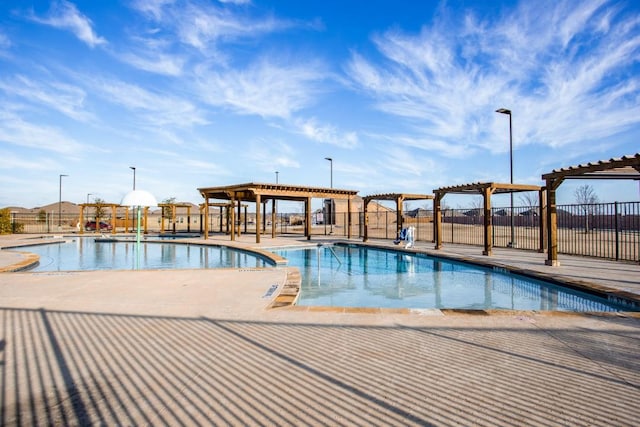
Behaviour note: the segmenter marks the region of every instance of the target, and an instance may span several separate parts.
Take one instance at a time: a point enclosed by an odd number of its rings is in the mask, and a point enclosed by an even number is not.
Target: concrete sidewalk
[[[403,314],[392,311],[340,311],[296,308],[270,309],[272,286],[286,283],[289,268],[249,269],[35,273],[0,273],[0,425],[352,425],[633,426],[640,417],[640,319],[630,314],[605,315],[549,314],[526,312],[485,315],[442,313]],[[521,268],[539,268],[598,285],[634,290],[640,279],[639,266],[561,257],[562,267],[545,267],[543,254],[496,250],[492,260]],[[309,244],[301,239],[265,239],[259,248]],[[479,248],[451,248],[445,254],[483,259]],[[256,246],[248,241],[234,244]]]

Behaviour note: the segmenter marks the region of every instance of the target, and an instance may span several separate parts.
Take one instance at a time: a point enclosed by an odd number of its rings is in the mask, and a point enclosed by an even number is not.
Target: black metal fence
[[[562,205],[557,207],[558,253],[628,261],[640,261],[640,202],[617,202],[587,205]],[[492,208],[492,219],[493,247],[515,247],[528,250],[540,250],[540,211],[538,206],[513,207],[515,208]],[[442,242],[447,243],[483,246],[483,209],[443,209],[442,214]],[[85,224],[84,220],[79,223],[77,214],[37,213],[11,213],[11,219],[14,233],[77,233]],[[351,213],[351,234],[347,228],[349,223],[346,212],[335,212],[334,223],[312,223],[311,235],[328,235],[359,238],[364,237],[364,218],[362,213]],[[159,216],[149,216],[146,229],[151,232],[203,232],[204,218],[199,214],[177,216],[174,223],[168,220],[162,221]],[[397,235],[396,211],[384,211],[368,213],[368,238],[373,239],[395,239]],[[401,227],[414,226],[416,241],[435,242],[432,212],[426,211],[427,215],[416,217],[404,216]],[[290,234],[304,234],[304,214],[279,213],[276,218],[276,231],[277,235]],[[228,218],[212,212],[208,217],[210,233],[229,233]],[[126,229],[133,231],[133,219],[124,220],[106,215],[101,220],[120,232]],[[242,216],[236,223],[242,233],[255,233],[256,225],[252,219],[256,217],[250,213]],[[266,236],[271,233],[271,216],[267,215],[260,226]]]

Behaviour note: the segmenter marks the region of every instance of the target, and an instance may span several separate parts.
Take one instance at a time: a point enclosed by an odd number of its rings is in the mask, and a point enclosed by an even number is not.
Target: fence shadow
[[[245,321],[205,318],[191,318],[0,308],[1,399],[0,420],[1,425],[47,424],[52,425],[412,425],[633,425],[640,415],[640,363],[637,358],[640,348],[640,325],[637,319],[602,319],[598,328],[542,326],[523,316],[516,327],[495,327],[490,316],[479,326],[470,326],[468,320],[453,321],[447,326],[367,326],[342,323],[328,324]]]

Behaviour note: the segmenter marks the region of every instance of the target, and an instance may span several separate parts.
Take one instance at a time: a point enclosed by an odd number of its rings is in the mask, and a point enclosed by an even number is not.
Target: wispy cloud
[[[75,120],[84,122],[92,120],[94,118],[92,114],[86,110],[85,102],[86,94],[82,88],[53,80],[47,80],[43,79],[36,81],[28,77],[22,75],[18,75],[13,77],[0,80],[0,89],[6,93],[13,96],[18,97],[23,101],[43,105],[59,112]]]
[[[9,151],[0,150],[0,169],[4,169],[26,171],[34,171],[38,172],[50,170],[55,170],[60,167],[59,163],[48,157],[29,157],[27,158],[16,155]]]
[[[235,4],[247,5],[251,2],[221,2],[219,6],[213,3],[206,4],[185,0],[167,1],[159,0],[149,2],[145,0],[141,0],[133,3],[132,7],[159,23],[166,29],[171,29],[175,32],[181,43],[203,51],[215,49],[218,42],[222,40],[227,41],[244,38],[253,39],[265,34],[291,27],[292,23],[285,21],[279,20],[271,16],[263,16],[255,18],[246,13],[246,9],[241,13],[235,8]]]
[[[51,126],[47,126],[29,122],[12,112],[8,111],[0,111],[0,141],[6,142],[17,146],[39,150],[44,150],[57,153],[72,155],[76,155],[86,149],[83,146],[72,138],[68,136],[61,130]]]
[[[323,67],[320,63],[304,64],[279,65],[265,59],[259,61],[244,69],[237,69],[220,71],[203,68],[198,71],[197,87],[203,101],[211,105],[224,107],[240,114],[254,114],[264,117],[270,117],[289,118],[293,113],[309,106],[315,102],[315,96],[319,91],[318,83],[327,77],[322,71]]]
[[[182,73],[185,60],[180,56],[154,52],[128,52],[117,55],[120,60],[138,69],[150,72],[152,73],[176,77],[181,75]]]
[[[256,165],[257,169],[263,172],[267,172],[272,173],[279,169],[286,168],[300,168],[300,163],[296,160],[297,156],[295,150],[289,145],[280,141],[270,141],[258,140],[250,142],[250,146],[243,157],[251,164]]]
[[[312,118],[310,119],[294,119],[293,124],[295,131],[303,135],[310,140],[321,143],[328,144],[344,148],[355,148],[359,143],[359,139],[357,133],[353,131],[340,131],[335,126],[328,124],[320,124],[317,119]]]
[[[504,140],[504,119],[493,112],[498,107],[512,108],[516,123],[514,138],[516,144],[529,143],[556,146],[592,141],[621,132],[640,122],[640,109],[637,100],[640,95],[640,77],[631,71],[640,53],[639,18],[634,15],[623,17],[617,15],[616,3],[601,0],[576,3],[570,1],[522,2],[519,8],[497,18],[484,20],[469,12],[463,17],[451,17],[445,13],[430,27],[425,27],[417,34],[393,30],[373,36],[373,40],[384,61],[376,62],[355,51],[347,67],[347,71],[358,89],[375,100],[378,110],[404,119],[406,125],[423,124],[424,141],[443,141],[455,151],[463,147],[477,147],[494,151],[507,149]]]
[[[76,37],[91,47],[107,43],[106,39],[97,35],[93,28],[93,24],[91,20],[80,12],[74,4],[65,0],[60,0],[52,2],[50,9],[46,15],[41,18],[32,13],[30,17],[33,21],[57,28],[71,31]]]
[[[97,80],[90,83],[95,91],[106,100],[112,103],[120,105],[137,114],[144,119],[146,123],[158,126],[172,125],[179,128],[201,125],[208,123],[203,114],[194,104],[188,101],[165,93],[153,92],[137,85],[115,80]]]

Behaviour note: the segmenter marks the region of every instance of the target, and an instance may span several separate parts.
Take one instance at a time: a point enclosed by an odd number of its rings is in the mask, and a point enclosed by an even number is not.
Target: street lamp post
[[[130,170],[131,168],[133,171],[133,190],[135,190],[136,186],[136,167],[130,166]]]
[[[62,179],[63,177],[67,177],[69,175],[64,174],[60,174],[59,177],[59,196],[58,223],[58,227],[61,227],[61,210],[62,192]]]
[[[333,203],[333,199],[330,199],[330,213],[329,217],[330,225],[330,234],[333,234],[333,218],[334,214],[333,210],[334,208]],[[325,157],[325,161],[326,160],[330,162],[330,187],[332,190],[333,186],[333,159],[330,157]]]
[[[512,114],[511,110],[504,108],[496,109],[496,113],[505,114],[509,116],[509,133],[510,155],[510,183],[513,184],[513,148],[512,125]],[[513,193],[511,190],[510,195],[510,219],[511,239],[508,246],[513,248],[517,247],[515,240],[514,222],[513,209],[514,202],[513,201]]]

